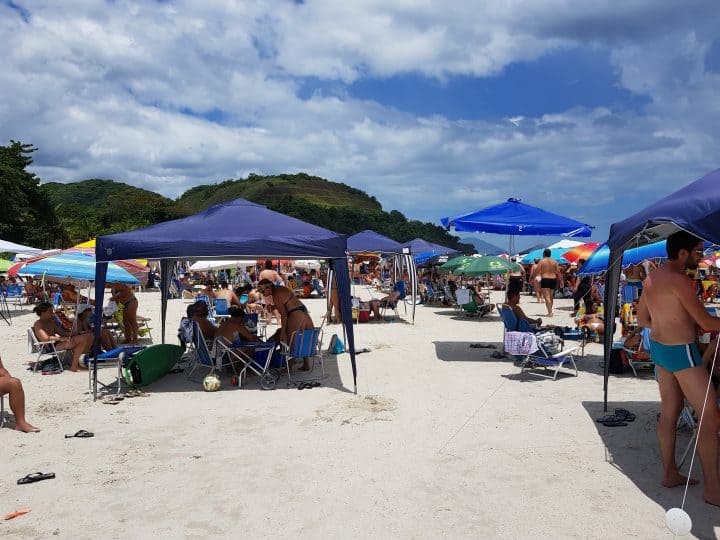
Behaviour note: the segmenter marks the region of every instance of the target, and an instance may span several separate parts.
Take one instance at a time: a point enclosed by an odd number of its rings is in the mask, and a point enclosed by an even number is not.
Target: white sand
[[[611,407],[622,406],[637,414],[638,420],[626,427],[605,428],[594,421],[602,412],[601,345],[591,344],[584,359],[579,359],[580,377],[560,376],[556,382],[534,374],[521,375],[511,362],[490,358],[493,348],[469,348],[470,343],[500,344],[503,329],[496,314],[484,319],[468,319],[447,308],[418,306],[415,326],[401,322],[356,325],[356,345],[372,351],[358,356],[358,396],[353,395],[349,355],[325,356],[329,375],[321,388],[300,391],[286,387],[284,377],[275,391],[261,391],[254,377],[240,390],[225,383],[218,393],[206,393],[182,374],[170,375],[149,388],[149,397],[128,399],[115,406],[93,403],[87,393],[87,374],[44,376],[27,372],[26,330],[35,318],[26,308],[10,326],[0,325],[1,356],[12,373],[22,379],[28,398],[28,419],[43,429],[39,434],[21,434],[7,428],[0,430],[0,515],[27,506],[32,512],[11,521],[0,521],[0,538],[203,538],[207,537],[410,538],[671,538],[663,523],[666,509],[681,504],[682,488],[667,490],[659,486],[660,465],[655,433],[658,393],[652,377],[611,377]],[[701,487],[690,487],[686,507],[693,519],[695,537],[714,538],[719,533],[720,511],[703,504]],[[140,293],[140,313],[154,318],[154,335],[159,342],[159,294]],[[169,304],[168,342],[175,342],[176,326],[185,304],[176,299]],[[17,487],[16,479],[34,471],[56,472],[56,479]],[[569,301],[562,301],[553,322],[569,324]],[[307,301],[317,324],[325,307],[320,299]],[[526,296],[522,303],[528,314],[542,315],[543,309]],[[95,432],[94,439],[63,439],[80,428]],[[342,327],[335,325],[325,328],[325,344]],[[684,449],[689,435],[679,436],[678,448]],[[103,370],[101,380],[112,380],[111,370]]]

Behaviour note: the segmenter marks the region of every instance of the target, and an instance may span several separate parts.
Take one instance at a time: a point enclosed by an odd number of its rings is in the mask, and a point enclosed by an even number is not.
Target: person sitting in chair
[[[33,311],[39,317],[33,326],[33,330],[38,340],[42,342],[53,342],[56,350],[72,350],[72,356],[70,371],[76,372],[80,370],[80,357],[84,354],[89,353],[92,347],[93,341],[93,335],[88,333],[71,336],[69,331],[60,326],[54,317],[54,310],[52,304],[48,303],[40,303]]]
[[[188,313],[193,313],[192,318],[198,325],[205,339],[210,340],[215,337],[218,329],[209,318],[209,305],[203,300],[198,300],[192,305],[193,309],[188,311]]]
[[[243,342],[261,342],[260,338],[248,331],[245,325],[245,310],[234,306],[228,309],[229,317],[223,320],[216,332],[216,337],[221,337],[230,342],[239,340]]]
[[[397,304],[397,301],[400,299],[401,293],[396,286],[393,291],[386,296],[379,299],[373,299],[368,303],[373,315],[373,320],[378,321],[383,320],[380,313],[380,308],[389,308],[394,309]]]
[[[480,316],[485,316],[493,310],[495,306],[486,302],[485,298],[477,292],[474,286],[468,285],[467,289],[470,291],[470,302],[461,306],[463,310],[469,314],[480,314]],[[518,290],[516,287],[512,290]]]
[[[25,396],[22,384],[20,380],[11,376],[3,364],[0,357],[0,396],[4,396],[5,394],[9,394],[9,406],[15,416],[15,429],[27,433],[41,431],[39,429],[28,422],[25,417]]]
[[[233,306],[242,307],[239,299],[235,292],[229,289],[229,285],[227,281],[221,281],[219,285],[220,285],[220,289],[214,292],[214,297],[217,299],[225,299],[227,303],[228,307]]]
[[[585,313],[579,311],[575,320],[582,333],[587,336],[594,334],[601,337],[604,333],[604,322],[603,315],[599,311],[599,307],[597,302],[593,300],[590,303]]]
[[[509,307],[519,321],[523,320],[527,322],[532,328],[537,329],[541,326],[542,322],[541,318],[534,319],[527,316],[519,305],[520,299],[520,290],[514,289],[507,292],[507,300],[503,307]]]
[[[91,316],[93,312],[92,306],[85,304],[81,304],[78,309],[76,334],[84,334],[88,333],[92,335],[93,331],[92,318]],[[103,328],[101,331],[101,345],[104,350],[108,351],[116,348],[117,344],[113,336],[107,329]]]

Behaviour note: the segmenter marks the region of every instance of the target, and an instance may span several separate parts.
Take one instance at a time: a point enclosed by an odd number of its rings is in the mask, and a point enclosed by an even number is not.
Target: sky
[[[397,209],[409,218],[439,223],[439,219],[495,204],[512,197],[595,226],[594,240],[606,240],[609,226],[720,166],[720,9],[716,0],[641,0],[578,2],[574,0],[526,0],[431,2],[422,0],[304,1],[168,1],[0,0],[0,37],[6,45],[0,58],[0,145],[16,140],[37,146],[32,170],[44,181],[72,182],[88,178],[112,178],[175,198],[192,186],[260,174],[304,172],[364,189],[388,210]],[[483,238],[503,246],[508,239],[489,236]]]

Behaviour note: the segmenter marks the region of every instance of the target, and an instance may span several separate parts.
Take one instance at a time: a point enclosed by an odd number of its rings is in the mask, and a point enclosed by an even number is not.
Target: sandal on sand
[[[142,390],[138,389],[132,389],[126,392],[126,397],[130,398],[135,397],[146,397],[150,395],[150,394]]]
[[[627,424],[623,418],[619,416],[609,414],[596,419],[596,422],[602,423],[604,426],[611,427],[627,426]]]
[[[304,382],[299,384],[298,386],[298,390],[309,389],[322,386],[321,385],[321,383],[317,381],[313,381],[315,382]]]
[[[43,480],[55,478],[55,473],[44,473],[38,472],[36,473],[29,474],[24,477],[17,480],[18,485],[28,484],[36,482]]]
[[[615,416],[624,421],[628,422],[632,422],[636,419],[636,415],[627,410],[623,408],[615,408],[614,411]]]
[[[65,438],[87,438],[94,437],[94,433],[86,431],[81,429],[74,434],[67,434],[66,433]]]
[[[118,404],[121,400],[115,398],[117,397],[113,396],[106,396],[101,399],[103,404],[109,404],[114,405]]]

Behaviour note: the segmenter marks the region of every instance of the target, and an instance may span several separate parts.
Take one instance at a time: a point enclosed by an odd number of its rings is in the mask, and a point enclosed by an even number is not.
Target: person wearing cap
[[[54,316],[54,309],[51,303],[41,303],[33,309],[34,313],[38,316],[38,320],[34,323],[32,328],[38,340],[42,342],[53,342],[56,350],[72,350],[72,359],[70,367],[70,371],[76,372],[80,370],[80,357],[84,354],[89,353],[92,347],[93,342],[93,338],[92,334],[80,334],[71,336],[69,332],[59,324]]]
[[[93,333],[92,316],[93,306],[86,304],[82,304],[78,307],[77,316],[77,334],[82,334]],[[103,328],[101,331],[101,345],[104,350],[108,351],[116,348],[117,344],[114,338],[108,329]]]

